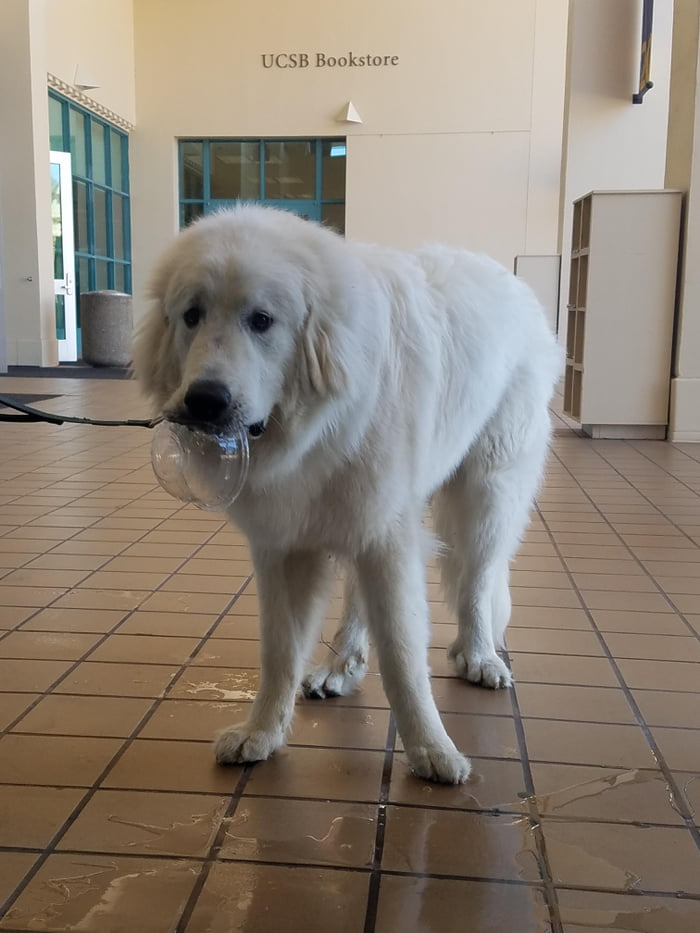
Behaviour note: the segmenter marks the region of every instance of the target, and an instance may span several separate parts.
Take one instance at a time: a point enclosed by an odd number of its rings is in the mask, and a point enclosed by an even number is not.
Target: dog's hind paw
[[[284,744],[283,736],[273,733],[252,729],[246,723],[226,728],[218,734],[214,746],[217,764],[240,764],[265,760],[275,751]]]
[[[455,785],[465,783],[471,774],[471,762],[454,747],[428,746],[418,746],[407,751],[409,761],[415,775],[424,779],[440,783]]]
[[[346,696],[355,692],[367,672],[367,661],[358,655],[352,655],[347,658],[335,656],[331,662],[322,664],[314,668],[303,680],[302,689],[305,696],[311,699],[321,699],[338,696]]]
[[[454,661],[458,676],[472,683],[494,689],[506,688],[511,686],[513,682],[512,674],[505,663],[495,654],[482,656],[477,654],[471,656],[460,648],[459,643],[455,642],[448,651],[448,657]]]

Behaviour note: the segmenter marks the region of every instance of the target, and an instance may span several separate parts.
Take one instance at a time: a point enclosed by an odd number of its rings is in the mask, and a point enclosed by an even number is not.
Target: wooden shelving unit
[[[682,199],[682,192],[668,190],[592,192],[574,202],[573,228],[568,301],[564,412],[581,424],[585,432],[595,437],[665,437],[667,421]]]

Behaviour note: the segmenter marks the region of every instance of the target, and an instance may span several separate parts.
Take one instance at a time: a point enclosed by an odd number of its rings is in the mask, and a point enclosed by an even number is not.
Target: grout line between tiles
[[[212,867],[219,854],[225,838],[227,822],[233,817],[244,792],[252,770],[252,764],[245,764],[214,838],[207,855],[203,861],[201,870],[188,899],[178,919],[175,929],[175,933],[183,933],[188,925],[197,902],[207,880]]]
[[[390,713],[385,746],[385,753],[377,811],[377,825],[365,916],[363,931],[367,933],[374,933],[376,922],[381,881],[382,863],[386,826],[386,810],[389,800],[391,779],[397,732],[393,715]]]
[[[535,793],[534,783],[517,693],[517,688],[514,684],[509,691],[513,713],[514,722],[527,798],[523,803],[527,805],[529,812],[529,821],[535,840],[537,858],[544,888],[545,898],[550,915],[551,933],[563,933],[563,929],[557,896],[555,888]],[[504,647],[503,652],[509,668],[511,667],[508,651]]]

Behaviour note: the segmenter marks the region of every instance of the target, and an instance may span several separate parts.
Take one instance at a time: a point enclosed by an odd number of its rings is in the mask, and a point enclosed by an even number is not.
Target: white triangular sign
[[[355,123],[361,124],[363,122],[362,118],[353,104],[350,100],[341,110],[336,117],[336,122]]]
[[[95,89],[100,87],[100,86],[91,75],[86,72],[78,65],[75,70],[74,81],[74,86],[82,90]]]

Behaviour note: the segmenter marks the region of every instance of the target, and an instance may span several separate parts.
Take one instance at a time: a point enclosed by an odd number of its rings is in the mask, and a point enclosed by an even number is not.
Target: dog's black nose
[[[213,380],[201,380],[191,384],[185,396],[184,401],[188,413],[194,420],[213,424],[223,416],[231,404],[231,395],[226,386]]]

